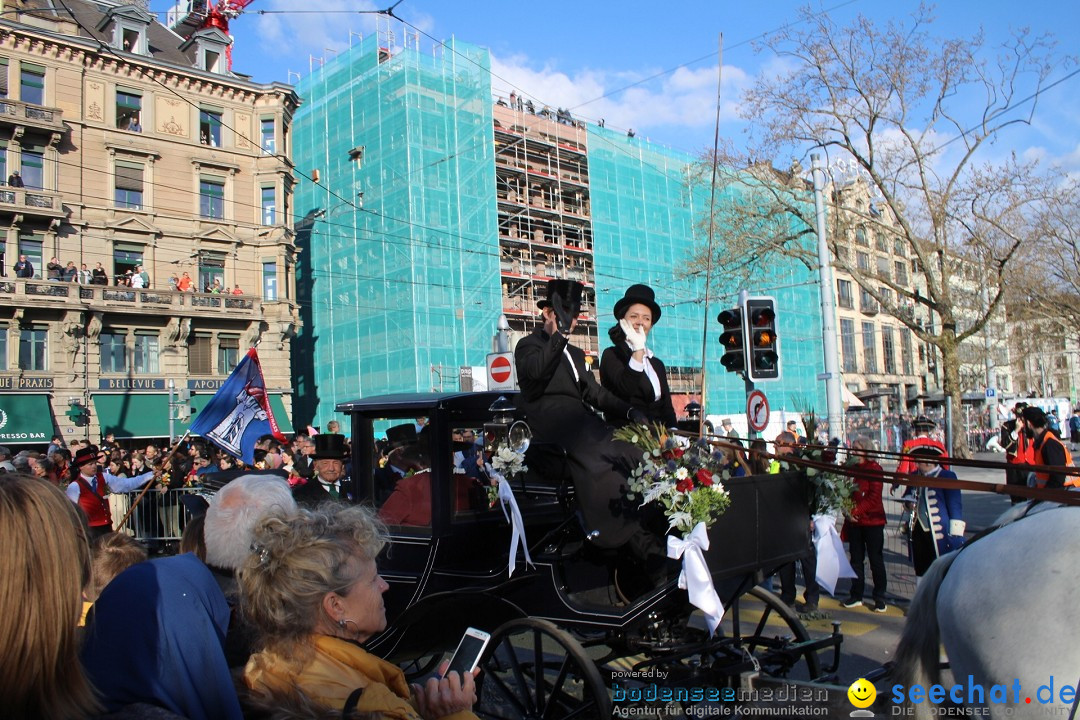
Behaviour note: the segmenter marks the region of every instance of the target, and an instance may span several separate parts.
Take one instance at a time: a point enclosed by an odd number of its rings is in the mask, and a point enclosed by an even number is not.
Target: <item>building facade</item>
[[[217,30],[204,30],[183,41],[137,4],[71,1],[71,14],[45,2],[26,2],[25,9],[0,21],[0,180],[0,220],[6,232],[0,256],[0,426],[2,444],[45,442],[57,430],[67,438],[96,438],[110,431],[120,438],[169,436],[169,388],[190,393],[197,412],[249,348],[256,343],[280,423],[289,427],[290,341],[300,323],[292,268],[296,260],[290,201],[295,180],[289,159],[290,125],[299,100],[290,86],[255,84],[228,72],[224,58],[230,39]],[[90,423],[74,424],[72,408],[87,409]],[[187,423],[177,419],[172,430],[182,433]]]
[[[650,346],[670,369],[679,414],[686,400],[702,397],[702,333],[708,336],[704,379],[707,412],[742,413],[746,398],[742,380],[720,367],[718,308],[733,305],[739,288],[714,285],[706,308],[704,279],[686,270],[701,241],[695,224],[706,207],[709,192],[693,183],[695,158],[570,116],[537,101],[493,92],[488,51],[459,41],[421,51],[417,37],[395,47],[391,33],[380,33],[359,39],[297,84],[303,102],[295,122],[296,166],[320,178],[320,186],[301,181],[297,191],[299,272],[303,329],[293,356],[313,358],[293,379],[298,395],[307,405],[297,413],[298,422],[326,423],[336,403],[384,393],[458,389],[458,368],[483,366],[501,313],[507,317],[514,341],[540,326],[538,306],[550,278],[574,278],[585,284],[585,297],[574,341],[595,361],[609,342],[613,306],[630,284],[645,283],[654,287],[664,314],[650,338]],[[824,408],[824,387],[815,379],[822,367],[819,293],[810,273],[798,263],[781,261],[774,287],[754,289],[777,296],[782,347],[783,379],[767,388],[777,408],[797,401]]]

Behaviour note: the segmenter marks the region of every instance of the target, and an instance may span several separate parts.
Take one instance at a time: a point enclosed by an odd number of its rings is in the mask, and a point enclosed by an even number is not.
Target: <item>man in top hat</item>
[[[386,432],[387,442],[384,449],[385,457],[385,463],[374,472],[375,486],[375,504],[380,505],[386,501],[395,488],[397,481],[405,476],[409,469],[408,464],[403,457],[403,452],[405,448],[418,442],[418,436],[415,422],[389,427]]]
[[[106,456],[94,445],[81,446],[71,463],[70,482],[65,490],[69,499],[83,510],[89,521],[91,539],[112,532],[113,528],[110,505],[106,497],[107,491],[116,492],[129,492],[139,489],[146,483],[154,479],[156,474],[153,470],[128,478],[116,476],[100,467],[106,460]]]
[[[966,525],[963,519],[961,490],[930,487],[913,488],[915,508],[910,520],[909,539],[909,550],[917,578],[921,578],[932,563],[941,555],[960,548],[963,544]],[[935,447],[927,445],[911,450],[911,457],[916,466],[916,474],[928,478],[957,480],[956,474],[940,465],[943,452]]]
[[[313,507],[327,501],[351,499],[344,464],[347,455],[344,436],[339,434],[319,434],[314,439],[315,450],[310,456],[313,462],[313,475],[302,484],[296,485],[293,489],[293,496],[299,506]]]
[[[600,548],[616,548],[626,545],[640,561],[653,554],[660,544],[658,538],[653,539],[632,516],[633,508],[625,499],[626,479],[640,459],[640,451],[627,443],[614,440],[612,428],[598,416],[595,410],[602,410],[608,417],[646,422],[642,412],[599,385],[585,362],[585,352],[568,342],[580,309],[583,284],[574,281],[555,279],[548,282],[546,298],[538,303],[544,322],[543,326],[521,340],[515,350],[516,369],[521,391],[521,403],[537,441],[557,444],[565,450],[583,517],[587,537]]]

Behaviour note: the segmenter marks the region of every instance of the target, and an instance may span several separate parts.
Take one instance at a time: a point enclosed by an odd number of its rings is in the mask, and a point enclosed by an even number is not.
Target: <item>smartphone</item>
[[[458,645],[443,676],[448,675],[450,671],[457,671],[461,677],[473,671],[477,665],[482,654],[490,639],[490,634],[475,628],[470,627],[466,631]]]

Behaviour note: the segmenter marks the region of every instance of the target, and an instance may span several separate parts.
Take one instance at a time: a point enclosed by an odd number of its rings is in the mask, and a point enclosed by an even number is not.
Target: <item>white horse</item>
[[[923,701],[912,705],[917,718],[931,718],[935,706],[926,701],[925,689],[940,683],[939,660],[940,646],[943,642],[955,684],[964,686],[958,694],[964,704],[988,707],[991,718],[1069,718],[1075,700],[1061,689],[1068,685],[1075,691],[1080,680],[1080,585],[1076,560],[1080,545],[1080,508],[1041,503],[1027,512],[1028,504],[1015,506],[998,520],[999,528],[959,551],[948,554],[935,562],[924,576],[913,599],[896,654],[892,684],[881,692],[892,698],[894,684],[906,689],[917,683],[924,688]],[[968,690],[973,683],[983,687],[983,702]],[[1004,691],[991,692],[994,685],[1004,686]],[[1005,696],[1006,703],[992,702]]]

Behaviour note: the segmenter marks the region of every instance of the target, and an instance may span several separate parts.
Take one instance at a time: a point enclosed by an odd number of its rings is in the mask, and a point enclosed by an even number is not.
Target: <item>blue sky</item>
[[[737,116],[739,93],[774,58],[754,51],[753,40],[796,19],[796,9],[808,3],[783,0],[756,2],[721,0],[683,0],[679,2],[548,0],[544,2],[404,0],[394,11],[404,20],[437,39],[453,37],[491,49],[494,89],[508,94],[513,87],[545,105],[572,107],[575,116],[590,120],[604,118],[608,127],[635,128],[639,137],[695,153],[711,145],[715,115],[718,34],[724,35],[721,135],[737,138],[746,126]],[[349,44],[350,32],[368,35],[378,30],[377,16],[325,12],[386,7],[389,0],[254,0],[245,14],[232,22],[235,69],[260,81],[292,81]],[[938,4],[932,33],[946,37],[968,36],[982,29],[990,43],[1002,42],[1015,29],[1026,26],[1036,33],[1056,32],[1061,55],[1078,52],[1076,27],[1080,26],[1080,3],[1073,0],[949,0]],[[1043,95],[1033,127],[1011,130],[995,145],[995,151],[1041,156],[1080,172],[1080,74]],[[814,10],[827,12],[842,23],[860,13],[878,21],[907,16],[919,6],[914,0],[823,0],[809,3]],[[392,20],[389,26],[399,46],[403,41],[403,25]],[[1057,79],[1077,68],[1064,63],[1050,77]],[[260,11],[305,10],[295,14],[256,14]],[[150,9],[162,13],[169,5],[155,0]],[[421,47],[429,47],[432,40],[421,35]]]

